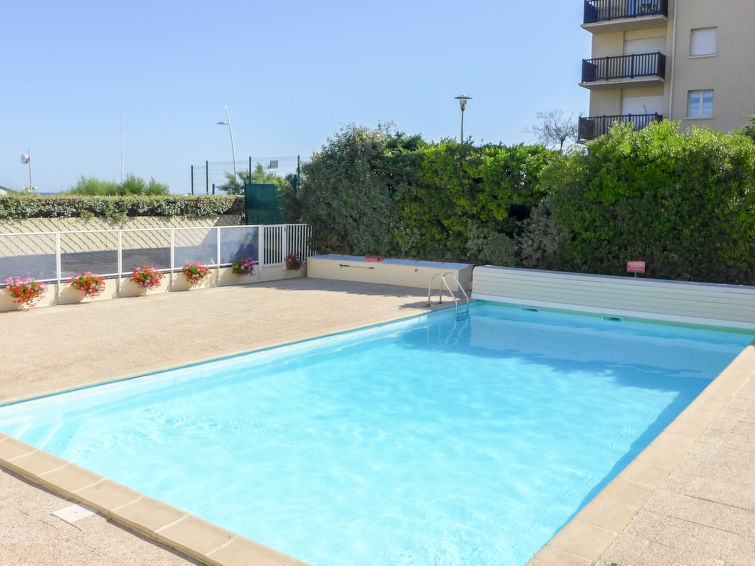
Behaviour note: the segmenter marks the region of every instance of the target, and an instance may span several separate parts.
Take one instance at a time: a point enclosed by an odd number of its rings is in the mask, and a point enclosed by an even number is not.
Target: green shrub
[[[352,125],[338,131],[309,162],[301,168],[307,181],[302,186],[300,197],[304,220],[312,225],[314,248],[321,252],[391,255],[395,251],[396,233],[398,222],[391,190],[384,174],[383,163],[386,150],[386,132],[381,126],[374,130]]]
[[[412,255],[436,259],[464,259],[474,261],[491,261],[495,247],[493,243],[479,243],[498,234],[493,240],[508,246],[521,232],[525,222],[544,196],[538,181],[540,172],[554,153],[541,146],[516,146],[490,145],[479,147],[447,140],[426,147],[416,179],[397,195],[400,219],[405,229],[399,232],[400,247]],[[500,258],[509,258],[508,264],[514,263],[514,257],[507,252]]]
[[[694,128],[686,134],[680,134],[678,123],[663,121],[636,132],[626,125],[613,128],[610,133],[588,144],[588,149],[554,161],[543,175],[544,189],[549,192],[554,219],[564,233],[559,252],[560,269],[583,272],[624,275],[627,260],[646,260],[648,277],[752,284],[755,280],[755,146],[740,133],[725,134],[708,129]]]
[[[236,196],[182,196],[178,195],[160,196],[84,196],[64,193],[57,195],[16,195],[0,197],[0,219],[19,219],[41,217],[82,217],[86,218],[99,217],[113,219],[138,216],[179,216],[200,217],[244,213],[244,198]]]
[[[543,199],[537,177],[553,153],[540,146],[515,146],[489,145],[478,147],[449,140],[427,145],[420,136],[409,136],[380,127],[375,130],[356,126],[350,126],[339,131],[303,169],[302,191],[296,199],[290,193],[283,199],[287,218],[295,216],[312,225],[315,247],[322,252],[392,255],[430,259],[489,261],[515,262],[515,239],[532,210]]]
[[[153,178],[148,182],[141,178],[129,174],[122,183],[118,183],[110,181],[105,181],[92,177],[86,177],[82,176],[76,184],[65,193],[72,194],[94,196],[98,195],[103,196],[144,195],[169,195],[169,186],[158,182]]]

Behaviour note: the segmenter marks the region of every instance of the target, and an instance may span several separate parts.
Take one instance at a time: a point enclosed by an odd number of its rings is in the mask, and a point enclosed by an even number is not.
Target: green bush
[[[515,146],[489,145],[478,147],[449,140],[427,145],[420,136],[410,136],[381,127],[374,130],[356,126],[350,126],[339,131],[303,169],[302,191],[297,199],[288,194],[283,201],[288,218],[295,216],[312,225],[315,247],[322,252],[392,255],[435,259],[514,263],[516,252],[515,239],[532,210],[543,199],[538,183],[538,174],[553,153],[540,146]]]
[[[540,172],[554,153],[541,146],[516,146],[490,145],[477,147],[448,140],[426,147],[416,180],[398,193],[399,213],[403,229],[398,235],[401,249],[410,255],[435,259],[464,260],[479,262],[505,261],[506,266],[515,262],[513,240],[523,231],[524,223],[544,196],[538,182]],[[499,244],[508,249],[505,253],[497,249]]]
[[[312,224],[314,248],[321,252],[392,255],[395,251],[396,235],[398,221],[389,178],[384,167],[387,133],[381,126],[374,130],[351,125],[337,132],[310,161],[301,168],[306,180],[299,195],[304,222]],[[290,211],[291,201],[284,199]]]
[[[148,182],[141,178],[129,174],[122,183],[118,183],[110,181],[105,181],[92,177],[89,178],[82,176],[75,186],[66,191],[67,194],[73,194],[93,196],[99,195],[104,196],[145,195],[169,195],[169,186],[158,182],[153,178]]]
[[[725,134],[708,129],[694,128],[686,134],[680,134],[678,123],[663,121],[636,132],[626,125],[613,128],[609,134],[591,142],[586,150],[555,160],[543,175],[543,188],[549,193],[553,216],[563,234],[558,253],[560,269],[581,272],[624,275],[627,260],[646,260],[648,276],[658,278],[751,284],[755,281],[755,146],[740,133]]]
[[[244,198],[236,196],[183,196],[177,195],[161,196],[83,196],[63,193],[58,195],[16,195],[0,197],[0,219],[19,219],[41,217],[101,217],[112,219],[139,216],[181,216],[198,217],[244,213]]]

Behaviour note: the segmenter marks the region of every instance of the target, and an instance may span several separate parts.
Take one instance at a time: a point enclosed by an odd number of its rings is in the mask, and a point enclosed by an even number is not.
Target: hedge
[[[544,187],[550,195],[548,202],[553,218],[561,233],[556,263],[559,269],[602,274],[625,275],[626,260],[644,260],[647,264],[647,277],[740,284],[755,284],[755,145],[739,133],[724,134],[710,129],[694,128],[680,135],[677,123],[664,121],[636,132],[628,126],[617,126],[610,133],[589,144],[587,152],[574,154],[553,163],[543,176]]]
[[[183,196],[177,195],[155,196],[87,196],[62,194],[60,195],[13,195],[0,197],[0,219],[50,218],[59,217],[102,217],[110,219],[140,216],[177,216],[200,217],[244,213],[244,196],[226,195],[200,196]]]
[[[755,145],[745,135],[695,128],[680,134],[678,123],[665,121],[634,132],[628,125],[614,127],[608,135],[563,154],[537,146],[471,145],[448,140],[427,144],[419,137],[353,126],[342,129],[304,166],[301,192],[286,199],[287,218],[312,224],[315,248],[320,252],[387,255],[425,259],[437,259],[624,276],[627,260],[646,260],[647,277],[755,285]]]
[[[523,230],[524,222],[541,199],[538,182],[539,174],[553,153],[541,146],[507,146],[490,144],[478,147],[449,140],[427,145],[420,137],[350,125],[340,130],[303,169],[302,189],[297,199],[284,199],[288,218],[301,220],[312,225],[314,246],[320,252],[367,254],[497,263],[512,261],[512,239]]]

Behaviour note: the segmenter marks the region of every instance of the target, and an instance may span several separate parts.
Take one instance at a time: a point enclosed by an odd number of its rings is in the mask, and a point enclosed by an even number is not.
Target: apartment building
[[[630,122],[639,128],[657,120],[668,119],[682,121],[682,130],[694,125],[709,126],[722,131],[740,129],[755,113],[755,0],[584,0],[583,28],[592,34],[592,57],[583,61],[581,86],[590,90],[589,116],[580,118],[579,137],[581,141],[588,141],[606,133],[609,127],[619,121]]]

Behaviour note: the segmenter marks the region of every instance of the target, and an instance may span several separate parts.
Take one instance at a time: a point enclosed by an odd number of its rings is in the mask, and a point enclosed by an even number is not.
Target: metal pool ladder
[[[428,297],[427,306],[431,306],[432,285],[436,278],[440,279],[439,288],[439,293],[438,304],[442,304],[442,294],[444,286],[455,302],[456,316],[457,320],[469,317],[469,298],[466,292],[456,276],[456,275],[451,272],[446,272],[442,274],[434,274],[429,282],[428,291]],[[459,311],[459,300],[448,284],[447,277],[449,277],[456,283],[464,298],[465,311],[461,313]]]

